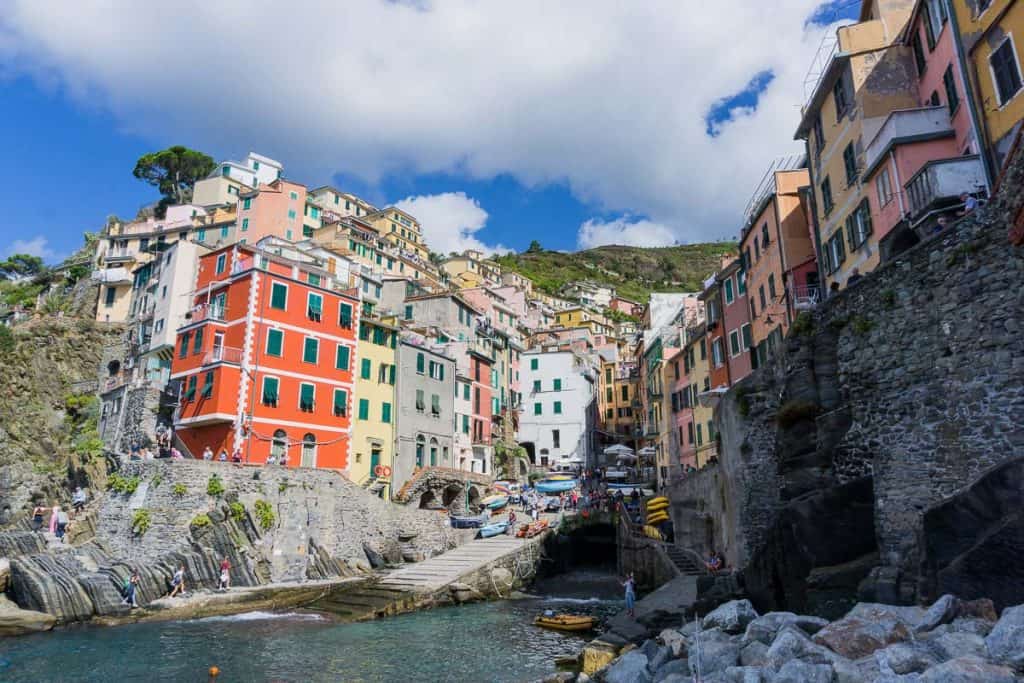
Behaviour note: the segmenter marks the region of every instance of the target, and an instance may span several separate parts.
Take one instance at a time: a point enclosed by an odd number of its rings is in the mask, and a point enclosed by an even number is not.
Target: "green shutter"
[[[264,405],[277,406],[279,381],[277,378],[269,377],[263,377],[262,402]]]
[[[404,316],[406,320],[412,320],[413,316],[413,305],[406,305],[405,307]]]
[[[470,385],[465,383],[464,388],[464,400],[470,400]]]
[[[203,344],[203,328],[201,327],[196,330],[196,334],[194,340],[193,349],[193,353],[198,353],[202,350]]]
[[[432,394],[431,399],[431,403],[432,413],[440,415],[440,397],[436,394]]]
[[[350,351],[347,345],[342,344],[337,345],[336,360],[336,369],[349,370],[349,365]]]
[[[533,383],[533,393],[540,393],[542,389],[541,388],[541,381],[536,379]]]
[[[181,341],[181,346],[179,356],[179,358],[184,358],[187,356],[190,340],[191,334],[190,332],[186,332],[182,334]]]
[[[212,396],[214,380],[214,371],[208,371],[205,375],[204,388],[203,386],[202,397],[205,398],[209,398]]]
[[[416,371],[420,374],[424,374],[425,368],[425,359],[424,354],[418,352],[416,360]]]
[[[300,409],[312,412],[314,405],[315,387],[311,384],[300,384]]]
[[[362,379],[370,379],[371,374],[372,364],[371,360],[365,358],[361,360],[361,375],[360,375]]]
[[[268,330],[266,349],[267,355],[281,357],[283,350],[283,331],[274,329]]]
[[[353,310],[351,305],[346,303],[341,303],[340,306],[339,325],[344,328],[350,328],[352,325],[352,314]]]
[[[425,410],[424,391],[421,389],[417,389],[416,392],[415,407],[417,411],[421,411]]]
[[[318,353],[319,341],[315,338],[305,338],[304,342],[303,361],[309,363],[316,364],[318,359]]]
[[[196,391],[197,378],[193,375],[194,376],[189,377],[184,397],[187,402],[194,399]]]
[[[382,405],[381,421],[386,424],[389,424],[391,421],[391,404],[388,402],[383,402]]]
[[[396,365],[390,365],[388,372],[388,380],[390,385],[394,386],[396,382]]]
[[[317,294],[310,293],[308,296],[308,311],[311,317],[319,320],[322,310],[322,296]]]
[[[541,415],[542,413],[542,404],[538,402],[534,404],[534,415]]]
[[[555,401],[554,404],[554,413],[557,414],[561,414],[562,412],[562,403],[559,401]]]
[[[272,283],[271,294],[271,307],[280,310],[285,310],[287,301],[287,286],[283,284],[274,282],[276,283]]]
[[[561,391],[562,387],[562,382],[560,378],[555,378],[553,382],[554,391]]]
[[[539,360],[535,358],[534,358],[530,360],[531,370],[537,370],[539,365]]]
[[[347,394],[344,390],[338,389],[334,389],[334,412],[335,416],[344,416],[347,412]]]
[[[359,406],[358,419],[363,421],[368,420],[369,410],[369,403],[368,399],[360,399]]]

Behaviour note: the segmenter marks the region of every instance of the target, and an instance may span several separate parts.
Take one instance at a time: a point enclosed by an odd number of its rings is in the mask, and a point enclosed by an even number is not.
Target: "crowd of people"
[[[32,529],[36,532],[42,533],[45,521],[47,530],[61,542],[65,542],[67,533],[75,518],[83,509],[88,499],[88,495],[82,487],[78,485],[72,495],[71,515],[58,504],[47,506],[37,503],[32,512],[31,521]]]

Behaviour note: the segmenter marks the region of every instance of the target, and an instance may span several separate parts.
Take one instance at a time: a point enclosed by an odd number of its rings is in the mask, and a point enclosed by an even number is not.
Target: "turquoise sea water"
[[[214,664],[221,670],[217,683],[249,681],[529,681],[554,671],[554,657],[577,652],[588,637],[539,629],[529,622],[544,609],[607,616],[622,608],[615,576],[599,571],[578,571],[538,583],[532,590],[538,598],[477,604],[425,611],[371,622],[341,625],[322,615],[298,611],[281,614],[255,613],[182,622],[152,623],[109,628],[81,626],[28,637],[0,640],[0,681],[22,683],[47,681],[116,682],[131,681],[207,681],[207,669]]]

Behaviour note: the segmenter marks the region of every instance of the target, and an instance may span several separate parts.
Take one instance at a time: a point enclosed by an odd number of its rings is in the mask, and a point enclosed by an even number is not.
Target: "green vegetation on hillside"
[[[530,278],[541,291],[557,296],[560,289],[570,281],[587,280],[615,287],[620,296],[646,303],[650,292],[693,291],[699,290],[703,280],[719,268],[721,255],[736,252],[735,243],[706,243],[700,244],[655,248],[619,246],[606,246],[575,253],[567,253],[542,250],[537,244],[525,253],[500,256],[495,259],[501,266]]]

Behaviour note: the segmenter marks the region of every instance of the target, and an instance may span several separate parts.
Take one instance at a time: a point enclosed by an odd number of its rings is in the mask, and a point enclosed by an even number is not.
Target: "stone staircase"
[[[369,479],[363,487],[371,494],[378,496],[387,488],[390,483],[390,478],[383,477]]]
[[[703,565],[698,563],[693,553],[687,551],[675,545],[669,544],[665,544],[664,549],[666,554],[682,575],[689,576],[701,576],[706,574],[707,572]]]
[[[329,612],[345,620],[356,621],[365,620],[397,614],[415,607],[416,600],[414,592],[406,588],[376,584],[351,590],[333,592],[316,603],[315,607]]]

